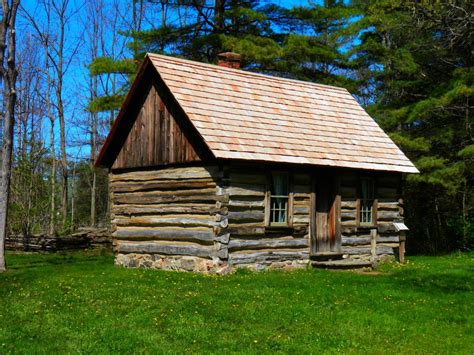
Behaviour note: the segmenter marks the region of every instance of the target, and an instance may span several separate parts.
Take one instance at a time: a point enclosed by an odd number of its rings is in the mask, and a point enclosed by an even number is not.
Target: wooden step
[[[355,269],[359,268],[372,267],[371,261],[360,260],[344,259],[339,260],[314,261],[311,262],[312,266],[317,268],[334,269]]]
[[[329,261],[333,260],[333,261],[342,259],[343,254],[340,252],[317,252],[317,253],[310,256],[310,259],[316,261]]]

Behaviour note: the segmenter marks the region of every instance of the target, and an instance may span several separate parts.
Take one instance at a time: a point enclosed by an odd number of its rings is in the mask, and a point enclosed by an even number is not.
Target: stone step
[[[312,266],[317,268],[334,269],[354,269],[358,268],[373,267],[370,261],[363,260],[341,259],[339,260],[316,261],[311,262]]]

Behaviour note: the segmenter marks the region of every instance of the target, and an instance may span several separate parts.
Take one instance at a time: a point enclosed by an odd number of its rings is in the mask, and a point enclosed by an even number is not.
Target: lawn
[[[0,353],[19,352],[35,353],[66,352],[111,353],[148,352],[230,352],[271,353],[275,352],[314,353],[474,353],[473,312],[474,254],[468,254],[439,257],[411,257],[407,265],[386,265],[377,275],[340,271],[310,270],[287,272],[238,273],[227,276],[207,276],[184,273],[113,267],[113,256],[94,253],[44,255],[11,254],[7,256],[10,271],[0,275]]]

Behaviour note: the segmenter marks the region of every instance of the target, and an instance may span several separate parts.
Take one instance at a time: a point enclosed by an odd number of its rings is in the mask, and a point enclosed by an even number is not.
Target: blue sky
[[[75,159],[89,156],[89,146],[76,146],[75,143],[82,140],[87,140],[87,132],[84,128],[83,122],[87,120],[89,114],[84,110],[87,103],[87,86],[89,78],[88,74],[87,65],[90,61],[88,54],[89,44],[85,35],[88,24],[85,14],[85,10],[91,0],[86,1],[76,0],[69,0],[70,16],[69,23],[67,27],[66,44],[66,51],[65,55],[67,58],[72,57],[70,67],[65,77],[63,95],[65,99],[66,106],[67,134],[69,142],[68,153],[70,159]],[[22,0],[22,7],[40,23],[44,22],[44,11],[42,11],[38,1],[32,0]],[[18,20],[19,40],[28,33],[35,33],[21,12]],[[275,3],[281,6],[287,7],[307,5],[309,2],[306,0],[276,0],[269,3]],[[114,1],[121,3],[124,6],[132,1],[127,0],[101,0],[108,6]],[[46,142],[49,142],[49,127],[46,121],[43,134]],[[106,45],[111,45],[113,35],[109,32],[106,36]],[[124,21],[126,16],[131,17],[131,10],[126,13],[122,14]],[[56,137],[59,137],[58,128],[58,123],[56,123]],[[313,1],[317,4],[322,3],[322,1]],[[58,146],[55,152],[59,152]],[[52,35],[56,33],[53,30]],[[58,145],[58,139],[55,144]]]

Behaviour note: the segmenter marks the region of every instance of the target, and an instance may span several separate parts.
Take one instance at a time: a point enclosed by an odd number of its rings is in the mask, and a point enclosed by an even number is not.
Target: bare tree
[[[13,165],[10,192],[10,204],[15,204],[16,208],[9,215],[9,231],[21,231],[25,238],[29,237],[33,229],[43,225],[47,217],[45,210],[44,188],[42,169],[42,161],[46,151],[43,144],[43,118],[45,113],[44,104],[40,97],[44,89],[40,70],[41,64],[41,46],[30,33],[24,33],[18,38],[16,63],[18,73],[17,84],[16,122],[15,127],[17,137],[15,142],[16,148],[13,152],[14,167]]]
[[[67,19],[66,15],[66,11],[69,1],[67,0],[63,0],[58,3],[54,1],[51,2],[59,21],[59,37],[56,49],[56,59],[58,60],[53,63],[56,71],[56,93],[57,107],[60,130],[60,147],[61,155],[62,177],[62,223],[63,227],[66,225],[68,209],[68,171],[66,150],[65,119],[63,97],[64,65],[64,51],[65,29]]]
[[[50,88],[52,83],[51,76],[49,70],[49,58],[47,54],[48,49],[45,47],[46,54],[45,57],[45,63],[47,82],[47,91],[44,99],[46,104],[47,113],[50,123],[50,146],[51,162],[50,185],[50,189],[51,193],[50,198],[50,210],[49,231],[49,235],[54,236],[56,231],[55,227],[56,199],[56,162],[55,139],[54,127],[55,125],[55,118],[53,114],[51,100],[50,92]]]
[[[99,57],[99,49],[100,41],[103,41],[102,25],[103,19],[103,10],[104,4],[102,0],[99,0],[93,3],[89,3],[87,10],[88,15],[87,18],[89,25],[88,38],[91,63]],[[90,114],[90,159],[91,181],[90,210],[90,224],[93,228],[96,224],[96,204],[97,182],[97,172],[94,165],[96,156],[98,136],[98,112],[92,111]],[[98,97],[98,80],[97,76],[90,76],[90,100],[92,101]]]
[[[3,108],[4,114],[4,127],[2,157],[2,164],[0,192],[0,272],[5,271],[6,267],[4,255],[4,244],[6,236],[9,193],[12,163],[13,139],[15,118],[16,88],[16,80],[17,76],[15,58],[15,24],[16,16],[19,4],[19,0],[2,0],[2,16],[0,26],[0,78],[4,88]]]
[[[42,5],[46,19],[46,30],[42,27],[36,16],[25,11],[25,15],[36,32],[38,38],[46,49],[46,54],[53,73],[52,77],[55,95],[55,106],[59,123],[59,140],[61,171],[61,178],[62,194],[61,199],[62,221],[62,226],[66,227],[68,212],[68,167],[66,147],[66,117],[64,103],[64,79],[67,71],[81,43],[79,40],[74,47],[66,52],[66,37],[67,27],[71,19],[75,16],[77,11],[71,11],[71,0],[52,0],[50,1],[43,1]],[[54,33],[52,29],[51,25],[54,25]]]

